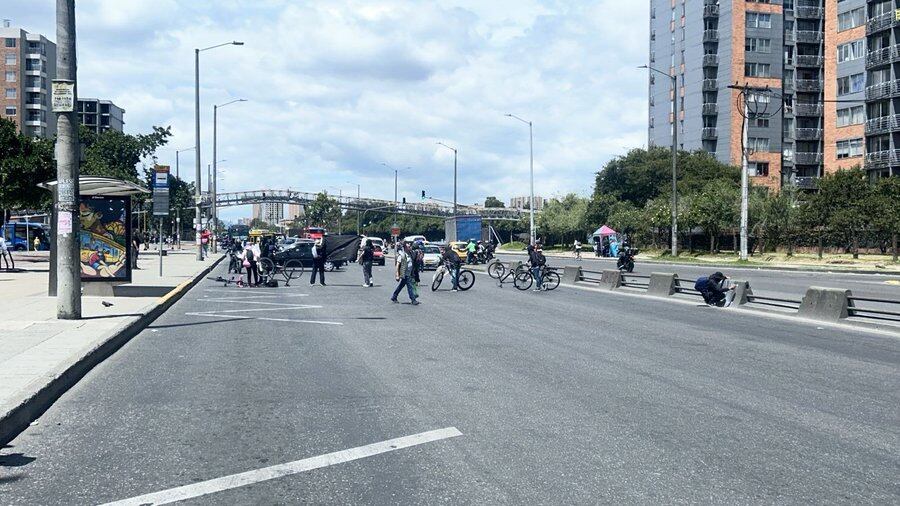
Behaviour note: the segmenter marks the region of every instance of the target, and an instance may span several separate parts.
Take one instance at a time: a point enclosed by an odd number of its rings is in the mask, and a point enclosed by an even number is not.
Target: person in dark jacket
[[[358,260],[362,268],[364,277],[364,287],[371,287],[375,285],[371,282],[372,276],[372,266],[374,258],[374,248],[371,240],[367,240],[363,248],[360,252],[359,258]]]
[[[535,286],[534,291],[542,291],[542,281],[543,267],[545,263],[545,258],[541,251],[539,245],[535,246],[529,245],[527,249],[532,273],[535,280]]]
[[[706,304],[721,307],[727,304],[727,292],[734,289],[733,287],[726,287],[726,280],[730,279],[722,273],[717,271],[709,276],[700,277],[696,282],[694,288],[700,292]]]
[[[324,238],[316,241],[316,242],[312,249],[313,259],[313,267],[310,279],[310,285],[314,285],[315,283],[316,274],[319,273],[320,283],[322,286],[326,286],[325,279],[325,263],[327,259],[327,252]]]
[[[451,277],[453,287],[451,291],[458,292],[459,290],[458,283],[459,270],[461,266],[461,260],[459,256],[449,244],[444,249],[442,256],[442,260]]]

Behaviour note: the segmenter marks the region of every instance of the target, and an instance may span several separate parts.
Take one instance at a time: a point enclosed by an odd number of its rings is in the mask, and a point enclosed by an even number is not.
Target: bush
[[[512,241],[514,242],[505,243],[498,248],[502,250],[515,251],[521,251],[525,250],[527,246],[525,243],[518,241]]]

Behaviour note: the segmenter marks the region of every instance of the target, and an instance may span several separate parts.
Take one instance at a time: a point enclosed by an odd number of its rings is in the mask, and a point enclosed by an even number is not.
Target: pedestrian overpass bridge
[[[329,195],[329,197],[337,201],[342,209],[353,211],[379,211],[409,215],[440,218],[454,217],[452,204],[437,202],[433,199],[417,203],[405,203],[376,199]],[[262,190],[220,193],[216,195],[216,208],[267,203],[294,204],[306,206],[315,201],[318,194],[291,190]],[[481,216],[483,220],[516,221],[528,214],[528,210],[500,208],[487,208],[483,206],[464,205],[458,204],[456,216]],[[209,206],[211,201],[209,194],[203,196],[203,206]]]

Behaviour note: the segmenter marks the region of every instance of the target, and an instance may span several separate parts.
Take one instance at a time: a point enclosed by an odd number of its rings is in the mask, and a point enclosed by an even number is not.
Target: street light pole
[[[678,133],[678,98],[677,75],[671,75],[648,65],[643,65],[637,68],[642,68],[656,72],[669,78],[672,82],[672,108],[673,112],[672,131],[671,162],[672,169],[671,172],[672,195],[671,200],[671,253],[673,257],[677,257],[678,251],[677,204],[678,206],[677,193],[677,167]]]
[[[525,123],[529,126],[530,152],[530,201],[529,205],[530,223],[530,242],[533,246],[536,242],[536,236],[534,218],[534,209],[535,205],[534,190],[534,167],[533,144],[533,125],[532,121],[525,120],[513,114],[507,114],[506,116],[513,118]]]
[[[228,45],[235,45],[240,46],[245,43],[237,41],[230,42],[195,50],[195,182],[195,227],[197,251],[196,259],[201,262],[203,259],[200,234],[201,230],[201,160],[200,137],[200,99],[199,68],[199,58],[200,52],[209,50]]]
[[[212,185],[210,194],[211,200],[211,213],[213,226],[211,240],[212,238],[212,252],[217,254],[217,232],[218,228],[217,211],[217,120],[217,109],[239,102],[245,102],[247,99],[236,99],[226,103],[218,105],[214,105],[213,110],[213,160]]]
[[[75,0],[56,0],[57,40],[57,78],[73,86],[72,111],[57,113],[57,198],[56,249],[57,319],[80,319],[82,314],[81,293],[81,275],[78,236],[73,226],[78,223],[79,171],[78,147],[79,143],[78,122],[74,108],[77,103],[77,72]]]
[[[457,166],[458,150],[455,148],[447,145],[442,142],[438,142],[437,144],[445,147],[453,151],[454,155],[454,180],[453,203],[453,216],[456,217],[458,213],[457,212],[458,207],[457,198]]]
[[[178,203],[176,197],[176,242],[178,249],[181,249],[181,233],[180,210],[180,203]],[[191,147],[180,150],[176,150],[176,179],[180,181],[180,171],[179,167],[180,165],[179,158],[180,152],[189,151],[195,149],[195,147]]]

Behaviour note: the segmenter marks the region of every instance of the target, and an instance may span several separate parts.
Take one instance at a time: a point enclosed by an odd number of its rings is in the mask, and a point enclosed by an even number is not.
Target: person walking
[[[8,249],[5,237],[3,237],[3,234],[0,234],[0,255],[7,270],[14,270],[15,268],[14,261],[11,254]]]
[[[313,261],[313,267],[310,279],[310,286],[315,284],[316,275],[318,272],[321,286],[326,286],[325,279],[325,264],[327,257],[327,252],[324,238],[317,240],[312,249]]]
[[[258,263],[260,256],[259,244],[247,242],[244,247],[242,258],[242,265],[247,269],[247,285],[252,287],[260,285],[260,277]]]
[[[418,305],[419,303],[414,292],[412,273],[412,259],[409,253],[409,245],[405,243],[398,247],[397,255],[395,279],[399,282],[392,295],[391,301],[395,303],[399,302],[397,297],[405,286],[412,305]]]
[[[358,261],[362,268],[364,279],[363,287],[371,287],[375,285],[372,282],[372,266],[374,258],[374,248],[371,240],[367,239],[363,248],[359,254]]]
[[[132,239],[132,252],[133,250],[132,258],[132,269],[139,269],[138,264],[138,259],[141,245],[142,241],[142,236],[140,232],[135,232]]]
[[[575,255],[576,260],[581,260],[582,258],[581,254],[582,246],[581,242],[577,239],[574,242],[573,247]]]

